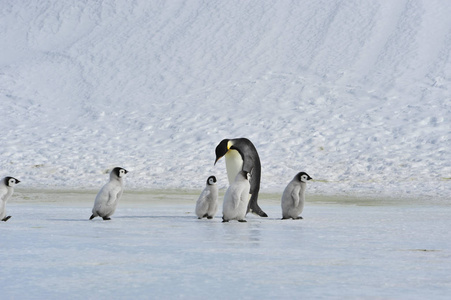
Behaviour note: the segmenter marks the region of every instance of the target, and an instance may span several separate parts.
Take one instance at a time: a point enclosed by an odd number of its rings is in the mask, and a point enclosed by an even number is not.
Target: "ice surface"
[[[1,117],[0,176],[12,175],[22,181],[20,188],[94,189],[103,186],[108,169],[119,165],[130,170],[126,185],[133,189],[200,188],[209,175],[216,175],[221,188],[226,188],[225,168],[222,162],[213,167],[215,146],[224,138],[247,137],[257,146],[262,162],[262,191],[280,192],[297,172],[306,170],[316,181],[309,186],[310,193],[331,195],[342,194],[406,197],[447,197],[451,194],[450,93],[451,6],[440,0],[362,2],[356,1],[254,1],[88,1],[67,0],[38,3],[26,1],[1,1],[0,6],[0,89]]]
[[[281,220],[281,211],[276,195],[262,195],[261,207],[269,214],[269,219],[250,215],[247,223],[221,223],[220,213],[212,220],[198,220],[194,213],[197,195],[180,191],[158,191],[138,193],[126,193],[111,221],[89,220],[95,192],[74,193],[66,191],[28,191],[16,194],[16,201],[9,204],[10,221],[1,224],[0,271],[1,299],[198,299],[203,298],[226,299],[278,299],[282,298],[313,299],[448,299],[451,286],[449,275],[451,265],[450,206],[444,201],[403,200],[389,201],[327,197],[309,197],[302,220]]]

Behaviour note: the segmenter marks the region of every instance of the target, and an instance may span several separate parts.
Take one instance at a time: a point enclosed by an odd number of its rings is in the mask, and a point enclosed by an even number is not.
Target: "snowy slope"
[[[317,180],[308,186],[309,193],[446,197],[451,194],[450,90],[451,84],[451,5],[445,1],[222,1],[85,1],[0,1],[0,101],[2,105],[0,161],[0,176],[11,175],[22,180],[20,188],[98,188],[107,179],[106,170],[117,165],[130,169],[126,185],[130,189],[171,188],[201,189],[206,178],[214,173],[224,188],[227,183],[223,161],[213,167],[215,146],[224,138],[247,137],[253,141],[259,151],[262,162],[262,191],[281,191],[297,171],[306,171]]]

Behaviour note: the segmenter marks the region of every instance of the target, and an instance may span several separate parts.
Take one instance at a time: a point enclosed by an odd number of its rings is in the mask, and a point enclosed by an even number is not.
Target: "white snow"
[[[321,1],[218,1],[150,1],[0,0],[0,177],[13,176],[21,181],[6,209],[12,218],[0,226],[0,292],[2,299],[171,298],[325,298],[348,299],[375,298],[416,299],[448,299],[451,246],[450,242],[451,148],[451,4],[441,0]],[[228,187],[224,159],[214,165],[216,146],[223,138],[247,137],[255,144],[262,162],[261,205],[270,218],[248,217],[248,223],[220,224],[220,211],[214,220],[197,220],[193,212],[197,198],[209,175],[216,175],[221,194]],[[107,181],[109,169],[118,166],[128,169],[124,195],[111,222],[88,221],[96,192]],[[304,220],[284,222],[280,219],[280,196],[287,183],[301,170],[315,178],[308,184]]]
[[[309,187],[311,193],[443,197],[450,196],[451,159],[450,131],[451,33],[451,6],[442,1],[294,1],[149,1],[83,2],[74,1],[1,1],[0,6],[0,100],[2,104],[0,173],[22,179],[21,188],[38,188],[95,189],[103,183],[105,171],[118,165],[130,169],[128,187],[132,189],[177,188],[198,189],[209,175],[215,174],[222,188],[226,187],[223,162],[214,167],[214,148],[224,138],[247,137],[253,141],[262,157],[262,191],[281,191],[297,171],[306,171],[317,181]]]

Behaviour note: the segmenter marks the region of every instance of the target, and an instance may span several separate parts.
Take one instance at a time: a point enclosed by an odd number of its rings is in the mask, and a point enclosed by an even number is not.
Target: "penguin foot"
[[[214,217],[210,216],[207,216],[207,219],[212,219]]]
[[[0,221],[2,221],[6,222],[7,221],[11,218],[11,216],[7,216]]]
[[[241,219],[242,220],[238,220],[238,222],[247,222],[247,220]]]
[[[111,218],[109,217],[102,217],[104,221],[105,220],[111,220]]]
[[[227,220],[223,218],[222,224],[223,223],[229,222],[229,220]]]
[[[298,217],[282,217],[281,221],[282,220],[289,220],[287,219],[298,220],[302,219],[304,218],[300,216]]]
[[[268,217],[268,215],[256,204],[251,207],[250,206],[248,212],[250,211],[255,214],[261,217]]]
[[[90,215],[92,216],[88,219],[91,220],[96,217],[94,215]]]
[[[208,214],[207,213],[203,215],[202,218],[208,217]]]

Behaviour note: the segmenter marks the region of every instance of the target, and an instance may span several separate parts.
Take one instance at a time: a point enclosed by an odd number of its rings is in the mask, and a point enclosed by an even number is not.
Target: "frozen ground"
[[[310,196],[301,221],[280,220],[279,195],[262,195],[262,206],[270,217],[265,219],[249,215],[247,223],[221,223],[220,214],[213,220],[198,220],[193,212],[197,194],[180,191],[126,192],[112,221],[88,220],[95,192],[74,193],[61,191],[23,191],[17,193],[8,208],[13,219],[1,224],[0,271],[1,299],[175,299],[201,299],[205,298],[226,299],[319,299],[449,299],[451,262],[451,208],[446,202],[402,199],[389,201]]]
[[[97,189],[104,183],[107,170],[118,165],[130,169],[126,187],[134,190],[175,188],[198,189],[209,175],[215,174],[223,189],[227,183],[223,161],[213,168],[215,146],[224,138],[247,137],[256,145],[262,160],[262,191],[279,193],[298,171],[307,171],[316,181],[308,189],[313,194],[445,198],[451,194],[450,90],[451,78],[451,6],[447,1],[433,0],[361,1],[357,0],[287,1],[260,0],[256,1],[168,1],[128,0],[108,1],[51,0],[47,1],[0,1],[0,176],[10,175],[20,179],[22,188]]]

